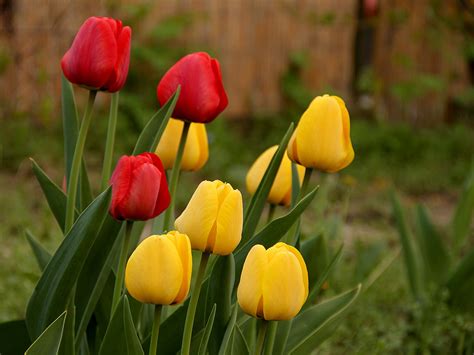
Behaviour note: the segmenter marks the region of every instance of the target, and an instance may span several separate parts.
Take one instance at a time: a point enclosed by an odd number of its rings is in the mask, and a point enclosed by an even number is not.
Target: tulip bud
[[[122,156],[119,161],[114,171],[110,180],[112,187],[112,200],[110,208],[110,214],[115,218],[119,220],[147,220],[155,217],[165,210],[170,205],[170,196],[164,169],[160,159],[153,153],[143,153],[136,156]]]
[[[216,180],[214,181],[203,181],[197,188],[183,213],[176,219],[175,226],[179,231],[188,235],[191,241],[192,248],[221,255],[227,255],[233,252],[239,243],[241,239],[243,224],[243,206],[241,194],[239,190],[234,190],[230,184]]]
[[[141,242],[131,255],[127,263],[125,274],[125,281],[126,287],[131,296],[143,303],[147,303],[165,305],[181,303],[186,299],[189,291],[192,272],[192,258],[190,241],[187,236],[176,231],[171,231],[164,235],[152,235]]]
[[[302,116],[294,133],[290,140],[287,151],[288,155],[291,160],[308,168],[313,168],[327,172],[336,172],[346,167],[352,162],[354,155],[350,137],[350,123],[349,114],[342,99],[336,96],[325,95],[316,97]]]
[[[184,57],[171,67],[163,77],[157,87],[157,96],[161,106],[172,96],[179,86],[181,86],[181,92],[173,113],[173,117],[181,120],[199,123],[206,123],[215,119],[228,105],[228,99],[222,81],[219,62],[204,52],[196,52],[188,55]]]
[[[123,27],[122,22],[111,18],[103,17],[89,17],[80,28],[75,38],[71,47],[62,58],[61,65],[64,74],[69,81],[75,84],[96,90],[104,90],[110,92],[115,92],[120,90],[125,83],[128,73],[130,57],[131,35],[131,28],[127,26]]]
[[[196,171],[203,167],[208,158],[208,143],[206,129],[204,124],[191,123],[188,134],[181,163],[181,170],[188,171]],[[165,169],[170,169],[173,167],[176,157],[180,140],[184,125],[183,121],[170,118],[156,150],[156,154],[161,158]]]
[[[255,245],[250,251],[245,260],[237,293],[238,302],[240,306],[247,314],[267,320],[288,320],[296,316],[306,301],[308,294],[308,275],[305,261],[297,249],[284,243],[280,242],[267,250],[261,245]]]
[[[272,204],[289,206],[291,201],[292,183],[292,171],[291,162],[288,157],[284,155],[272,186],[266,201]],[[278,148],[278,146],[274,146],[269,148],[257,158],[247,173],[246,180],[247,189],[252,196],[256,191],[272,159]],[[297,165],[298,174],[301,183],[304,175],[305,169],[302,165]]]

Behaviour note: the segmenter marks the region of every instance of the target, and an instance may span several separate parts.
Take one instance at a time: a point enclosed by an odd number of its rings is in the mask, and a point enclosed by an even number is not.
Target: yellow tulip
[[[194,171],[198,170],[204,166],[208,159],[208,143],[206,129],[204,124],[195,123],[191,123],[185,145],[181,166],[181,170],[190,171]],[[161,159],[165,169],[170,169],[173,167],[178,149],[179,143],[184,125],[183,121],[171,118],[168,123],[157,147],[156,153]]]
[[[171,231],[164,235],[152,235],[141,242],[130,257],[127,263],[125,274],[125,283],[129,293],[137,300],[143,303],[147,303],[163,305],[175,304],[183,302],[186,298],[189,292],[192,270],[192,258],[190,241],[187,236],[176,231]]]
[[[288,157],[284,155],[276,176],[266,201],[272,204],[289,206],[291,201],[292,181],[292,173],[291,162]],[[246,177],[247,190],[253,195],[257,189],[265,172],[267,169],[278,147],[276,145],[269,148],[258,157],[249,170]],[[300,185],[304,175],[305,169],[302,165],[297,165],[298,174],[300,181]]]
[[[284,243],[280,242],[267,250],[261,245],[255,245],[250,251],[245,260],[237,293],[239,305],[247,314],[267,320],[289,320],[297,315],[308,297],[308,274],[304,259],[297,249]]]
[[[340,97],[325,95],[316,97],[311,103],[302,116],[294,133],[290,140],[287,151],[290,159],[308,168],[313,168],[327,172],[336,172],[348,166],[354,158],[354,151],[352,147],[350,136],[350,118],[344,102]]]
[[[242,196],[239,190],[233,189],[230,184],[217,180],[213,181],[202,181],[197,188],[183,213],[176,219],[175,226],[179,231],[188,235],[193,249],[197,249],[206,252],[210,252],[214,254],[225,255],[231,254],[241,240],[243,224],[243,207]]]

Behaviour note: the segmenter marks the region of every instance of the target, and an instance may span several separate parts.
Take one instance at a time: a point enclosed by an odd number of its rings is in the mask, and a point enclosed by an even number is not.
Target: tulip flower
[[[125,83],[129,69],[131,38],[131,28],[127,26],[123,26],[121,21],[105,17],[89,17],[80,28],[70,48],[63,57],[61,61],[61,66],[64,74],[69,81],[75,84],[87,87],[92,90],[104,90],[110,92],[115,92],[120,90]]]
[[[196,171],[203,167],[208,158],[208,143],[206,129],[204,124],[192,123],[190,126],[186,141],[183,155],[180,166],[181,170],[190,171]],[[156,153],[161,159],[166,170],[172,168],[175,162],[179,143],[182,133],[184,125],[183,121],[170,118],[166,128],[161,138],[156,150]]]
[[[161,161],[157,155],[153,153],[143,153],[137,156],[122,156],[119,161],[114,171],[110,180],[112,187],[112,200],[110,208],[110,214],[115,218],[119,220],[147,220],[156,217],[167,208],[170,202],[170,197],[165,172]]]
[[[267,199],[268,202],[275,205],[282,205],[289,206],[291,201],[292,183],[292,171],[291,162],[288,157],[284,155]],[[249,193],[253,195],[256,191],[278,147],[277,145],[276,145],[269,148],[261,154],[253,164],[249,170],[246,177],[246,186]],[[301,183],[304,175],[305,169],[302,165],[297,165],[298,174]]]
[[[192,270],[192,260],[190,240],[187,236],[176,231],[171,231],[164,235],[153,235],[142,241],[134,251],[127,262],[125,274],[125,284],[130,295],[140,302],[145,303],[165,305],[182,303],[186,298],[189,292]]]
[[[291,160],[308,168],[314,168],[326,172],[336,172],[346,167],[352,162],[354,155],[350,137],[350,123],[349,114],[342,99],[336,96],[325,95],[316,97],[302,116],[294,133],[290,140],[287,151],[288,155]]]
[[[173,113],[173,117],[181,120],[199,123],[206,123],[215,119],[228,105],[228,99],[222,81],[219,62],[204,52],[198,52],[187,55],[181,59],[168,70],[159,83],[157,87],[157,98],[161,105],[162,105],[172,96],[179,86],[181,86],[181,92]]]
[[[203,181],[197,188],[183,213],[176,219],[175,226],[177,230],[188,235],[190,239],[193,249],[197,249],[202,251],[222,255],[227,255],[233,252],[239,243],[241,239],[243,224],[243,209],[242,196],[239,190],[234,190],[230,184],[216,180],[214,181]]]
[[[308,294],[308,274],[305,262],[299,251],[295,248],[284,243],[280,242],[267,250],[261,245],[255,245],[250,251],[245,260],[237,293],[238,302],[240,306],[247,314],[267,320],[288,320],[296,316],[306,301]]]

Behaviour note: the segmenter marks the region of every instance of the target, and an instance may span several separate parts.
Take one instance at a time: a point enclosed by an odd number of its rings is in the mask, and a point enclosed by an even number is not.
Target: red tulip
[[[163,77],[157,87],[157,96],[161,106],[173,95],[180,84],[181,90],[180,95],[172,116],[174,118],[197,123],[206,123],[215,119],[228,105],[228,99],[222,81],[219,62],[204,52],[196,52],[188,55],[179,60],[176,64],[171,67]]]
[[[61,65],[64,74],[69,81],[75,84],[84,86],[90,89],[101,90],[112,92],[119,91],[125,83],[128,73],[130,57],[131,33],[131,28],[127,26],[123,27],[122,22],[111,18],[103,17],[90,17],[83,24],[76,35],[71,47],[62,58]]]
[[[168,207],[170,202],[170,197],[165,172],[161,161],[157,155],[153,153],[143,153],[137,156],[122,156],[119,161],[114,171],[110,180],[112,187],[112,202],[109,210],[111,215],[118,220],[147,220],[156,217]]]

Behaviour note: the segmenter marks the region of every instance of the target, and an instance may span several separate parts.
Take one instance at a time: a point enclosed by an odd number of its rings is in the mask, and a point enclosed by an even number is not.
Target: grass
[[[363,279],[376,263],[398,246],[388,201],[388,190],[394,188],[400,191],[407,201],[423,201],[431,207],[436,221],[448,218],[474,153],[474,129],[466,125],[457,125],[421,130],[404,126],[353,120],[351,133],[356,156],[354,163],[340,174],[327,176],[316,175],[311,184],[321,184],[322,188],[311,208],[304,214],[303,233],[312,234],[324,229],[329,233],[329,242],[334,247],[344,241],[345,246],[343,259],[330,281],[330,287],[324,297],[349,288]],[[33,156],[58,184],[62,179],[62,149],[60,141],[61,128],[56,126],[39,130],[21,120],[8,120],[0,135],[0,156],[2,167],[0,175],[0,204],[5,208],[0,217],[0,234],[2,246],[0,253],[0,321],[22,318],[26,303],[39,276],[39,270],[24,236],[25,229],[29,229],[50,251],[54,251],[61,239],[60,232],[32,175],[27,157]],[[472,330],[472,324],[465,320],[457,318],[438,305],[431,305],[436,311],[432,320],[416,319],[417,310],[409,297],[401,260],[397,259],[382,277],[361,298],[336,333],[322,348],[322,353],[406,353],[418,340],[406,336],[418,322],[432,321],[437,325],[424,341],[433,341],[433,351],[442,352],[455,344],[450,343],[450,332]],[[256,156],[270,145],[277,144],[289,124],[289,118],[277,117],[267,118],[259,117],[250,122],[231,121],[220,119],[209,124],[210,159],[204,169],[197,173],[183,173],[178,195],[178,209],[182,209],[197,185],[203,179],[222,179],[245,191],[245,174]],[[92,183],[97,189],[106,124],[106,120],[97,118],[90,135],[87,154]],[[116,157],[129,151],[139,131],[123,116],[119,121]],[[280,207],[277,213],[284,213]]]

